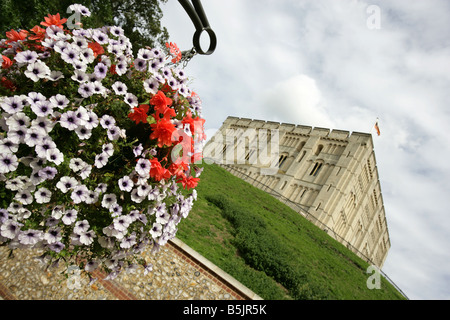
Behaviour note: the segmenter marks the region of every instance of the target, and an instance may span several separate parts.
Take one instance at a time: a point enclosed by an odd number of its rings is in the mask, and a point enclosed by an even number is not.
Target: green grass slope
[[[188,217],[179,226],[177,237],[263,298],[272,300],[295,299],[395,300],[404,298],[389,282],[382,277],[380,289],[368,289],[367,282],[370,275],[366,271],[369,265],[350,251],[296,212],[271,196],[229,173],[221,167],[214,165],[203,165],[204,169],[197,189],[198,199]]]

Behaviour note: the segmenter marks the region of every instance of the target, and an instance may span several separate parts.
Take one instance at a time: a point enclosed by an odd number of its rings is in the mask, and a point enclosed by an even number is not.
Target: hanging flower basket
[[[176,235],[178,222],[187,217],[196,199],[196,188],[201,170],[195,165],[201,158],[201,145],[205,138],[199,97],[188,88],[185,71],[176,64],[181,58],[178,48],[172,42],[165,48],[141,48],[134,58],[131,44],[120,27],[114,26],[95,29],[68,29],[63,26],[68,21],[50,13],[42,23],[29,31],[25,30],[6,32],[6,39],[0,40],[0,127],[0,198],[4,202],[0,212],[0,243],[11,248],[42,248],[45,252],[42,258],[49,264],[62,260],[71,264],[75,262],[88,273],[100,267],[113,279],[120,271],[141,263],[148,272],[149,267],[140,255],[145,248],[157,249]],[[71,9],[86,17],[90,15],[89,10],[81,5],[72,5]]]

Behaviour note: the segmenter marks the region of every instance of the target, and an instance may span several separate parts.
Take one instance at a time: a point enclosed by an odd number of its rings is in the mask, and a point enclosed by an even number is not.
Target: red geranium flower
[[[173,176],[181,177],[185,174],[183,173],[189,169],[188,164],[183,161],[184,160],[177,159],[176,161],[169,166],[169,170]]]
[[[163,179],[169,179],[170,177],[170,171],[165,168],[163,168],[160,162],[155,158],[154,158],[150,160],[151,165],[150,172],[150,177],[154,178],[157,181],[159,181]]]
[[[24,30],[20,30],[18,33],[16,30],[11,29],[11,31],[7,32],[6,31],[6,35],[9,40],[7,40],[8,44],[10,42],[22,41],[25,40],[28,34],[28,31]]]
[[[116,65],[114,64],[112,64],[109,70],[111,73],[112,74],[116,74],[117,73],[116,70]]]
[[[48,27],[53,25],[59,27],[59,28],[63,28],[63,24],[68,20],[65,18],[61,19],[59,13],[58,13],[55,15],[48,14],[48,17],[44,17],[45,21],[40,23],[42,25]]]
[[[152,98],[150,101],[150,104],[154,105],[156,107],[166,106],[170,106],[172,103],[172,99],[169,98],[165,96],[164,91],[163,93],[160,89]]]
[[[200,180],[200,178],[196,178],[192,176],[186,177],[185,175],[176,181],[178,183],[182,182],[181,183],[183,186],[183,188],[192,189],[190,188],[195,188]]]
[[[36,26],[31,29],[31,31],[36,35],[30,35],[29,38],[31,40],[36,40],[41,41],[45,38],[46,30],[36,25]]]
[[[196,118],[192,118],[192,112],[188,111],[182,121],[184,125],[188,124],[192,135],[198,134],[198,139],[202,140],[206,140],[206,136],[204,132],[204,127],[205,119],[201,118],[197,116]]]
[[[170,120],[164,118],[155,123],[150,125],[153,131],[151,135],[150,134],[150,139],[157,139],[159,147],[168,146],[172,146],[173,142],[178,140],[177,137],[178,135],[175,127]]]
[[[134,112],[130,112],[128,115],[129,118],[134,121],[135,121],[137,125],[140,122],[147,123],[147,117],[148,117],[147,113],[149,109],[149,105],[143,104],[142,104],[137,107],[133,108]]]
[[[156,120],[160,120],[160,115],[162,114],[164,119],[170,119],[171,116],[174,117],[176,116],[175,110],[172,109],[168,107],[172,104],[172,99],[169,98],[165,96],[165,95],[162,91],[158,91],[157,94],[154,95],[150,101],[150,104],[154,105],[155,112],[154,116]]]
[[[7,69],[11,67],[13,63],[7,56],[2,55],[3,60],[2,67],[3,69]]]
[[[172,63],[176,63],[177,62],[181,59],[182,55],[180,50],[177,45],[171,42],[165,44],[168,49],[169,47],[169,51],[173,58],[171,61]]]
[[[98,55],[102,55],[104,53],[104,49],[103,48],[99,43],[95,42],[90,42],[88,45],[88,47],[92,49],[94,53],[94,56],[97,57]]]
[[[1,85],[6,88],[12,91],[15,91],[16,89],[16,87],[15,87],[13,82],[5,77],[2,77],[0,80]]]

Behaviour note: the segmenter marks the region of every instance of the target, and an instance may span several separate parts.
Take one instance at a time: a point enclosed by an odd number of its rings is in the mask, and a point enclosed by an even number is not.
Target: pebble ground
[[[246,298],[225,283],[213,273],[206,269],[175,245],[169,242],[166,246],[162,247],[158,253],[153,254],[146,250],[143,254],[147,262],[153,263],[153,270],[145,275],[142,266],[132,273],[123,272],[113,280],[104,280],[105,274],[96,270],[93,275],[98,279],[91,284],[86,274],[66,276],[64,264],[46,269],[36,258],[42,253],[38,249],[14,250],[13,257],[9,257],[10,250],[4,246],[0,248],[0,299],[9,300],[240,300]]]

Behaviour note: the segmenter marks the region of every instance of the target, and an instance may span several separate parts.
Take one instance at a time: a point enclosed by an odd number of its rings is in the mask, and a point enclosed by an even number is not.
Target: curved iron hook
[[[217,44],[217,40],[216,36],[214,32],[211,28],[208,21],[200,0],[192,0],[192,4],[187,0],[178,0],[188,14],[196,29],[193,37],[193,41],[195,52],[204,55],[209,55],[213,53],[215,49]],[[200,37],[203,32],[207,32],[209,36],[210,40],[210,44],[208,50],[204,51],[201,47],[200,42]]]

